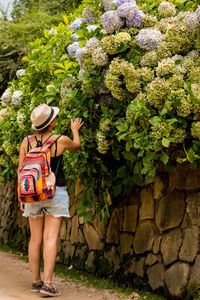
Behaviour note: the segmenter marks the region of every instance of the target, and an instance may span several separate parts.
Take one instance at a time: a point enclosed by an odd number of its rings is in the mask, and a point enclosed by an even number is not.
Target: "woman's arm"
[[[24,138],[24,139],[21,144],[20,148],[19,157],[19,162],[18,171],[20,170],[25,156],[27,151],[27,138]]]
[[[80,149],[80,144],[79,129],[82,127],[83,123],[81,118],[77,118],[73,120],[71,120],[71,128],[73,136],[73,140],[72,140],[68,137],[67,136],[63,136],[59,139],[62,144],[63,148],[70,151],[74,151]]]

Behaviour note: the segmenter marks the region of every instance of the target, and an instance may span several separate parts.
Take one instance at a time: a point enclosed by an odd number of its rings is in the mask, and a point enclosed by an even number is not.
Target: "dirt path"
[[[45,298],[40,296],[38,293],[36,294],[30,292],[30,285],[31,281],[30,277],[30,273],[28,268],[28,264],[20,260],[18,256],[10,253],[0,252],[0,300],[35,300]],[[94,288],[88,288],[79,284],[76,284],[56,277],[55,280],[56,283],[61,292],[61,296],[57,298],[60,300],[119,300],[118,296],[109,291],[93,289]]]

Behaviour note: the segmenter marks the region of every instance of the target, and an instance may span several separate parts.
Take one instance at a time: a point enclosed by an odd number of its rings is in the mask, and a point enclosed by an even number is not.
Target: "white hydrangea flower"
[[[48,33],[50,36],[55,36],[57,34],[57,30],[53,28],[51,28]]]
[[[18,126],[22,129],[26,128],[25,127],[25,124],[24,123],[26,118],[25,114],[20,111],[18,111],[17,116],[17,120]]]
[[[11,88],[7,88],[4,92],[1,97],[2,102],[5,104],[7,104],[11,102],[12,98],[12,89]]]
[[[23,91],[21,90],[15,90],[12,95],[12,99],[11,101],[14,106],[19,106],[21,103]]]
[[[98,27],[99,26],[93,25],[89,25],[85,28],[89,31],[87,32],[92,32],[96,30]]]
[[[198,21],[200,22],[200,5],[198,5],[198,7],[195,13],[196,13]]]
[[[78,35],[75,33],[74,32],[71,36],[73,41],[76,41],[80,38],[79,35]]]
[[[197,14],[192,12],[193,13],[189,13],[185,16],[184,21],[184,23],[187,29],[191,31],[197,29],[199,25],[199,20],[198,22]]]
[[[8,112],[7,108],[4,108],[0,110],[0,123],[4,122],[7,117],[9,116],[9,112]]]
[[[167,1],[165,2],[161,2],[158,8],[158,10],[159,14],[163,17],[172,17],[176,14],[176,10],[175,6],[171,3]]]
[[[17,78],[19,78],[25,75],[25,69],[20,69],[18,70],[17,70],[16,74]]]

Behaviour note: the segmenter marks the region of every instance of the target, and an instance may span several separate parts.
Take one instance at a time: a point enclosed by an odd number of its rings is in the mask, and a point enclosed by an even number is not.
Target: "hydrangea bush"
[[[83,192],[79,213],[84,213],[84,207],[88,208],[84,218],[89,219],[94,211],[100,212],[103,218],[109,213],[108,208],[112,199],[114,205],[129,193],[134,184],[143,185],[152,182],[155,178],[158,167],[164,167],[168,170],[185,161],[198,165],[200,158],[200,13],[200,8],[195,2],[174,0],[168,2],[115,0],[85,0],[73,16],[64,16],[64,23],[44,33],[44,37],[36,40],[32,43],[32,50],[25,59],[27,66],[26,70],[17,72],[18,79],[11,82],[8,88],[1,97],[0,124],[1,129],[1,153],[0,168],[2,176],[10,176],[10,171],[14,173],[20,140],[30,131],[29,113],[40,102],[59,106],[61,111],[57,130],[70,135],[70,119],[80,115],[84,120],[84,126],[81,133],[82,144],[80,152],[65,155],[65,170],[71,184],[76,179],[80,179],[85,188]]]

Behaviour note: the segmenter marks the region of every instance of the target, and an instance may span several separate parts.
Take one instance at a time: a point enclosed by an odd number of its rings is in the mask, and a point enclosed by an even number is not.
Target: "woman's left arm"
[[[21,144],[20,148],[19,157],[19,162],[18,171],[20,170],[24,159],[27,152],[27,138],[24,138],[24,139]]]

